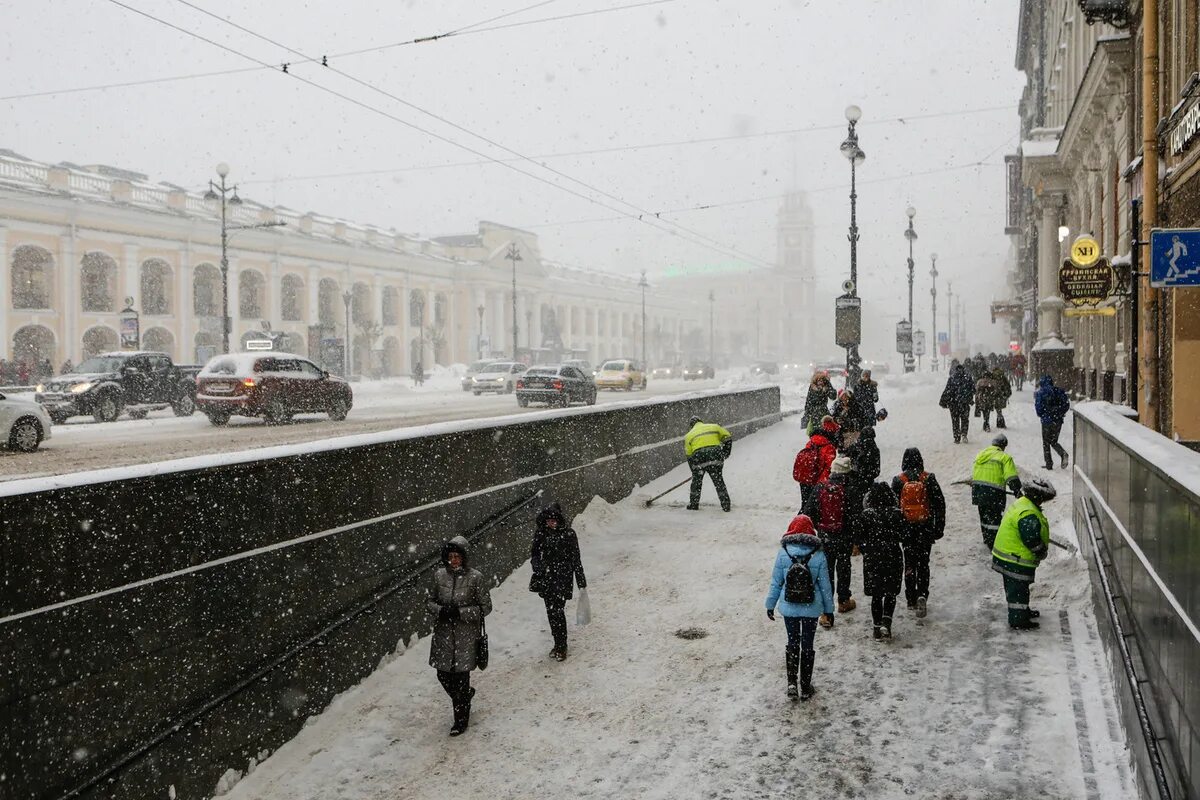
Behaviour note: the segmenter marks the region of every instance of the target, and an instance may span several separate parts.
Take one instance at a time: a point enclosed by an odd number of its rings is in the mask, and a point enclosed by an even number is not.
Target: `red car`
[[[218,356],[209,361],[197,378],[196,405],[214,425],[225,425],[233,415],[265,418],[267,424],[281,424],[297,413],[326,413],[334,421],[344,420],[352,406],[352,392],[348,383],[322,369],[303,357],[284,353],[243,353]]]

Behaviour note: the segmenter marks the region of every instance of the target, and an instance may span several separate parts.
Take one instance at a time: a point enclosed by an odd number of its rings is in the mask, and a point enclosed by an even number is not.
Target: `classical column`
[[[231,319],[230,346],[230,352],[240,352],[241,348],[240,331],[241,310],[239,286],[239,259],[232,255],[228,255],[228,293],[229,315]]]
[[[133,297],[135,306],[140,305],[140,289],[138,255],[140,250],[137,245],[126,243],[123,247],[123,263],[121,287],[115,300],[119,310],[124,307],[124,297]]]
[[[8,229],[0,224],[0,269],[0,338],[0,357],[11,357],[11,332],[8,328],[12,299],[9,284],[11,259],[8,249]]]
[[[176,348],[180,361],[190,363],[194,360],[195,321],[193,299],[193,278],[190,243],[178,249],[178,259],[177,282],[175,296],[175,313],[177,344]]]
[[[59,270],[61,291],[58,292],[58,306],[60,322],[58,335],[61,337],[58,350],[59,362],[52,365],[57,372],[63,358],[70,358],[78,364],[81,349],[78,328],[81,313],[80,290],[81,269],[76,260],[75,234],[72,226],[71,234],[60,236],[59,251]]]
[[[1064,304],[1058,293],[1058,273],[1061,266],[1062,253],[1058,237],[1058,225],[1062,196],[1057,193],[1045,193],[1039,199],[1041,214],[1039,223],[1038,306],[1039,322],[1038,337],[1031,354],[1035,379],[1042,374],[1050,374],[1058,385],[1069,388],[1073,385],[1072,374],[1074,347],[1063,342],[1061,314]]]
[[[276,330],[282,330],[281,285],[281,268],[277,254],[270,262],[267,284],[268,298],[266,320]]]

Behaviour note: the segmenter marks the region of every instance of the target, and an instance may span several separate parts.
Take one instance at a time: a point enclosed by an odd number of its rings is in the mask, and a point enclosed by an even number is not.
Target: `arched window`
[[[239,314],[242,319],[261,319],[263,315],[263,308],[265,296],[265,280],[261,274],[255,270],[243,270],[239,276]]]
[[[48,360],[53,364],[55,360],[55,352],[56,346],[54,334],[46,327],[39,325],[28,325],[17,330],[13,336],[13,356],[15,361],[26,363],[33,367],[43,360]]]
[[[352,320],[355,325],[363,324],[373,321],[373,315],[371,311],[371,292],[366,283],[356,282],[353,286],[352,309]]]
[[[281,316],[284,321],[303,321],[303,297],[304,287],[303,280],[298,276],[289,273],[281,279]]]
[[[334,279],[326,278],[319,283],[318,304],[318,322],[324,326],[336,326],[338,316],[337,311],[340,300],[338,283]]]
[[[174,358],[174,335],[163,327],[155,327],[145,331],[142,337],[142,350],[164,353]]]
[[[194,312],[197,317],[212,317],[221,315],[221,280],[219,272],[215,266],[209,263],[201,263],[194,268],[193,289]]]
[[[449,303],[447,295],[440,292],[435,295],[434,315],[433,324],[437,326],[442,326],[447,322]]]
[[[141,294],[141,313],[149,315],[165,315],[170,313],[170,297],[171,269],[168,263],[161,259],[153,258],[142,263],[140,284]]]
[[[87,312],[102,313],[115,311],[114,298],[116,285],[117,267],[116,261],[106,253],[93,251],[85,254],[81,262],[81,295],[82,311]]]
[[[96,326],[86,330],[82,337],[83,359],[87,359],[103,353],[119,350],[119,341],[116,331],[106,326]]]
[[[49,251],[33,245],[22,245],[14,250],[11,270],[12,304],[13,309],[49,309],[51,305],[51,294],[53,259]]]
[[[419,290],[414,290],[410,292],[409,307],[409,322],[410,326],[419,327],[424,327],[424,316],[425,300],[423,292]]]
[[[388,286],[383,287],[381,311],[381,322],[385,325],[393,325],[397,324],[398,316],[397,301],[398,303],[397,291],[394,287]]]

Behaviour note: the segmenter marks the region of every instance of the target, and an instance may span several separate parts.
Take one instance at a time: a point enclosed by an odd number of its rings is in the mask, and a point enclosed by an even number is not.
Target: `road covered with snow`
[[[890,644],[873,641],[867,600],[861,595],[861,559],[854,561],[855,611],[839,616],[833,630],[818,630],[814,700],[801,703],[785,698],[783,622],[766,620],[763,602],[777,545],[799,501],[789,470],[805,435],[796,416],[738,443],[725,471],[735,508],[723,515],[707,485],[701,513],[684,511],[682,489],[647,510],[640,500],[684,478],[682,466],[614,506],[596,498],[576,520],[589,582],[593,624],[571,630],[570,658],[561,664],[546,658],[551,642],[541,600],[527,591],[528,566],[493,591],[494,612],[488,619],[493,664],[472,678],[477,690],[469,733],[451,740],[449,703],[427,664],[429,640],[409,642],[263,763],[233,765],[218,788],[228,800],[398,800],[402,798],[755,798],[769,796],[840,798],[1128,798],[1134,796],[1109,675],[1090,604],[1086,566],[1081,557],[1054,549],[1033,587],[1033,604],[1043,612],[1038,632],[1009,630],[1000,576],[991,571],[967,488],[949,484],[969,476],[971,460],[988,439],[974,418],[970,445],[952,445],[948,414],[937,407],[938,376],[905,376],[880,386],[891,417],[878,428],[885,477],[898,471],[902,448],[917,444],[946,489],[950,515],[946,536],[934,549],[929,617],[918,622],[900,603]],[[1027,471],[1041,464],[1038,424],[1027,392],[1015,396],[1009,417],[1010,452]],[[1061,494],[1048,510],[1055,537],[1073,541],[1069,472],[1051,475]],[[674,633],[700,627],[707,636],[688,640]]]
[[[215,427],[199,412],[187,418],[176,418],[169,409],[152,413],[143,421],[126,418],[102,425],[82,416],[53,428],[53,434],[35,454],[0,451],[0,481],[57,475],[86,470],[146,463],[206,454],[247,450],[447,421],[498,416],[545,410],[544,405],[520,409],[513,395],[477,395],[461,390],[460,377],[449,369],[440,368],[423,386],[415,388],[409,379],[353,382],[354,407],[346,420],[336,423],[323,414],[300,415],[284,425],[268,425],[261,419],[234,417],[226,427]],[[673,380],[650,381],[646,392],[599,392],[597,405],[717,388],[736,379],[721,374],[716,380],[693,381]]]

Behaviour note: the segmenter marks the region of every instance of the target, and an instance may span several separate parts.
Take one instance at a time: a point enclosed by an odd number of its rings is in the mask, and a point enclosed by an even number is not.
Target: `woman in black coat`
[[[940,399],[940,406],[949,410],[951,414],[954,443],[967,442],[970,408],[975,402],[975,385],[963,366],[956,362],[952,365],[950,375]]]
[[[567,657],[567,626],[565,612],[566,600],[572,598],[574,584],[581,590],[586,589],[586,580],[582,566],[578,539],[559,505],[555,503],[541,509],[537,516],[531,555],[532,576],[529,590],[536,593],[544,600],[554,643],[550,656],[560,662]]]
[[[807,393],[804,413],[801,420],[801,424],[806,426],[807,434],[811,437],[814,431],[820,428],[823,418],[829,414],[829,403],[837,399],[837,394],[831,383],[827,373],[822,371],[814,375]]]
[[[901,546],[901,538],[906,529],[895,494],[886,483],[876,482],[868,490],[858,528],[858,545],[863,557],[863,573],[864,593],[872,598],[871,603],[874,640],[891,640],[891,629],[897,596],[901,590],[904,567],[904,556]]]

